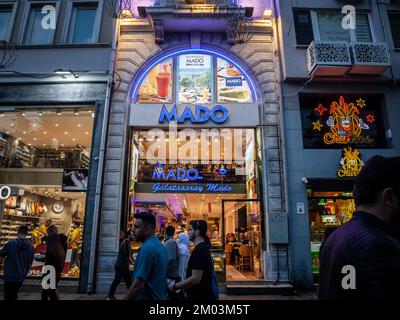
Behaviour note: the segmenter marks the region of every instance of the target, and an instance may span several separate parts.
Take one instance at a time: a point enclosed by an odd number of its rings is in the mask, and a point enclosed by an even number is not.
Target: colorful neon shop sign
[[[184,185],[165,183],[157,183],[152,186],[152,193],[177,192],[202,193],[206,192],[210,193],[217,192],[215,193],[230,192],[234,189],[231,185],[225,185],[214,183],[209,183],[204,185],[202,184],[196,184]]]
[[[321,103],[313,110],[321,118],[313,122],[313,131],[320,132],[326,128],[330,130],[323,135],[323,141],[326,145],[339,144],[347,145],[348,144],[372,144],[375,140],[366,133],[371,129],[370,125],[375,122],[375,116],[372,114],[368,114],[363,117],[360,112],[366,105],[366,101],[361,98],[353,102],[346,102],[343,96],[340,96],[339,102],[335,101],[332,102],[329,108],[327,108]],[[327,113],[327,118],[325,118],[325,113]]]
[[[357,176],[360,172],[364,164],[361,158],[360,152],[356,149],[353,150],[351,147],[348,147],[343,149],[343,155],[340,161],[341,168],[337,171],[338,178],[339,177],[353,177]]]
[[[199,181],[203,180],[203,178],[200,174],[198,170],[194,168],[191,168],[187,170],[183,168],[178,168],[175,170],[171,168],[172,169],[169,169],[167,175],[166,173],[163,165],[159,164],[154,168],[152,178],[153,180],[174,181],[182,181],[186,180],[193,181]]]
[[[179,116],[176,105],[175,104],[169,112],[167,108],[164,104],[159,117],[159,123],[174,121],[181,124],[186,121],[190,121],[192,123],[205,123],[210,119],[214,122],[218,124],[223,124],[228,118],[229,114],[228,109],[220,105],[217,105],[211,108],[199,105],[195,107],[194,114],[188,105]]]

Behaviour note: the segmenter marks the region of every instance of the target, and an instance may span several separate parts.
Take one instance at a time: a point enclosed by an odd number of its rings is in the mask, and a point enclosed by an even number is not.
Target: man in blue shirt
[[[168,260],[166,250],[164,246],[155,235],[156,223],[155,216],[149,212],[143,212],[135,215],[134,230],[135,236],[135,240],[143,243],[136,258],[134,265],[134,281],[125,298],[127,300],[168,300],[167,287],[167,264]]]

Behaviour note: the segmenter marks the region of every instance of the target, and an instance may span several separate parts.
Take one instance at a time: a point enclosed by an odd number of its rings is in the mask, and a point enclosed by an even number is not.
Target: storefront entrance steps
[[[282,282],[278,284],[273,284],[262,280],[263,281],[229,281],[226,285],[226,293],[229,295],[295,295],[295,289],[291,284]]]

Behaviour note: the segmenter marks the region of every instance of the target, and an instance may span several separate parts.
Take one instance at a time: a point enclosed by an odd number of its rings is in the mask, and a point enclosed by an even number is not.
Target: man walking
[[[122,229],[120,232],[120,239],[121,241],[118,254],[117,260],[115,264],[115,277],[110,288],[108,296],[108,300],[116,300],[114,295],[116,290],[122,279],[124,279],[128,291],[132,284],[131,276],[129,268],[132,258],[132,250],[130,244],[130,233],[126,234]]]
[[[400,221],[400,157],[386,158],[379,156],[375,156],[366,163],[355,181],[354,196],[357,209],[350,221],[329,235],[321,248],[320,257],[320,272],[319,299],[398,299],[398,292],[400,285],[400,243],[399,239]]]
[[[178,245],[176,241],[175,241],[173,237],[175,233],[175,228],[172,226],[168,226],[166,229],[166,239],[164,243],[164,245],[166,249],[168,258],[167,271],[167,278],[175,281],[179,280],[179,254]]]
[[[18,292],[22,284],[26,278],[34,258],[34,249],[31,241],[26,238],[28,233],[28,227],[25,225],[21,225],[18,229],[17,234],[17,238],[6,243],[2,250],[0,252],[0,257],[5,258],[4,277],[3,275],[4,285],[4,300],[8,301],[17,300],[18,298]]]
[[[165,248],[158,238],[155,236],[156,224],[155,216],[149,212],[143,212],[135,215],[134,228],[135,236],[135,240],[143,243],[135,260],[134,267],[134,281],[125,299],[130,300],[168,300],[167,287],[167,253]]]

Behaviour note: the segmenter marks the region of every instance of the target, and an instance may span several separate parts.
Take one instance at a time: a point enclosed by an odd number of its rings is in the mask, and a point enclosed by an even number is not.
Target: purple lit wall
[[[265,9],[270,8],[270,0],[239,0],[239,5],[243,7],[254,7],[253,18],[261,18],[263,13]]]
[[[254,12],[253,17],[256,18],[261,18],[262,16],[263,11],[269,7],[270,0],[236,0],[240,6],[245,7],[254,7]],[[134,0],[133,2],[132,0],[132,5],[133,13],[134,17],[139,17],[137,9],[138,6],[142,6],[146,7],[153,6],[156,0]],[[210,0],[211,4],[214,1]]]

